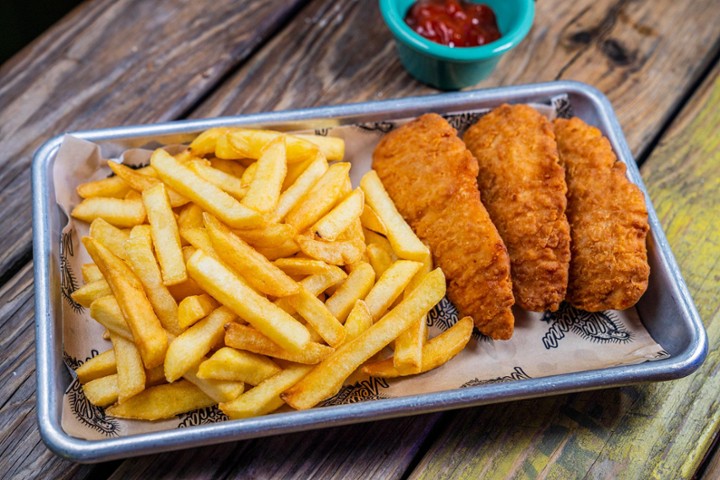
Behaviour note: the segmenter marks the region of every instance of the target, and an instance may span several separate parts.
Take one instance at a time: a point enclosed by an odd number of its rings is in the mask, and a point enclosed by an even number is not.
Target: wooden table
[[[680,380],[544,398],[232,443],[96,465],[79,465],[55,456],[41,442],[36,423],[30,168],[33,151],[49,137],[70,130],[394,98],[437,92],[409,78],[398,62],[390,36],[380,17],[376,2],[315,0],[261,1],[202,0],[186,1],[95,0],[81,5],[0,68],[0,196],[2,203],[0,250],[0,474],[9,478],[196,478],[433,478],[446,477],[489,478],[719,478],[720,468],[716,442],[720,428],[720,376],[714,375],[720,363],[720,95],[720,6],[715,1],[619,0],[538,1],[536,20],[528,39],[502,61],[494,75],[475,88],[564,79],[580,80],[596,86],[611,99],[710,338],[710,354],[699,372]]]

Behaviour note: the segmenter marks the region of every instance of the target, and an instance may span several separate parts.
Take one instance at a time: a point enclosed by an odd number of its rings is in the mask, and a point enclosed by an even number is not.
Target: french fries
[[[150,166],[138,170],[113,162],[108,164],[117,177],[78,186],[82,200],[72,212],[74,218],[91,223],[88,237],[81,239],[93,262],[82,266],[84,285],[73,293],[73,299],[90,310],[90,316],[104,326],[113,348],[88,361],[76,371],[88,400],[120,418],[156,420],[216,404],[232,419],[271,413],[286,404],[295,409],[309,408],[335,394],[350,375],[359,370],[388,377],[422,372],[446,362],[464,347],[473,327],[464,319],[440,336],[427,341],[425,315],[445,294],[445,278],[439,269],[431,270],[430,253],[400,216],[374,171],[365,175],[359,187],[352,188],[342,140],[336,138],[224,127],[203,132],[183,151],[174,156],[160,148],[151,155]],[[362,366],[387,346],[396,349],[393,357]]]

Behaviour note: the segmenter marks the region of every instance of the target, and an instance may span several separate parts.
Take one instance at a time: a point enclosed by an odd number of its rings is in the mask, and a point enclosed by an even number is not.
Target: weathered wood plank
[[[475,409],[459,412],[427,453],[410,478],[432,478],[461,475],[477,478],[488,472],[511,478],[570,478],[574,476],[597,478],[692,478],[720,427],[720,412],[716,399],[719,388],[717,346],[720,339],[720,278],[717,274],[720,264],[720,242],[716,239],[720,226],[720,136],[716,133],[720,120],[720,68],[719,64],[669,130],[643,167],[642,172],[651,197],[708,333],[711,352],[703,366],[693,375],[677,381],[627,387]],[[718,477],[710,471],[707,478]]]
[[[491,77],[475,87],[479,88],[562,79],[580,80],[596,86],[608,95],[614,106],[634,154],[642,154],[657,132],[676,108],[678,101],[694,83],[720,45],[716,24],[720,24],[720,12],[711,0],[686,3],[669,0],[612,0],[561,2],[545,0],[537,3],[536,19],[530,34],[520,46],[505,57]],[[297,19],[195,111],[192,116],[203,117],[393,98],[438,92],[412,79],[403,69],[396,56],[391,35],[383,23],[377,5],[357,0],[342,2],[315,0]]]
[[[5,211],[15,212],[0,218],[0,231],[17,233],[0,239],[0,277],[30,253],[31,243],[31,203],[29,167],[33,151],[43,142],[63,131],[168,120],[178,118],[217,84],[219,80],[251,54],[267,37],[272,35],[306,0],[278,1],[247,1],[240,5],[232,0],[183,2],[168,0],[149,2],[133,0],[102,0],[81,5],[41,37],[0,68],[0,163],[0,200]]]

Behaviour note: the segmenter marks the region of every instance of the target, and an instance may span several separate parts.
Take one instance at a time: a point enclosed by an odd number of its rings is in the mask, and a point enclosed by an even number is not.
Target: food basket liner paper
[[[486,384],[508,382],[638,363],[665,358],[668,354],[651,337],[641,322],[635,309],[587,313],[563,304],[557,313],[534,313],[515,308],[516,330],[510,341],[492,341],[475,331],[469,345],[448,363],[427,373],[400,379],[385,379],[369,377],[356,373],[348,379],[341,391],[318,407],[465,388],[480,388]],[[69,212],[81,201],[74,189],[82,182],[104,178],[111,174],[98,145],[67,135],[58,152],[54,166],[53,179],[58,207],[69,219],[60,239],[63,339],[65,363],[72,372],[90,358],[111,348],[111,343],[103,338],[104,328],[89,317],[88,311],[73,301],[70,294],[81,285],[81,265],[92,262],[79,240],[88,233],[88,225],[70,218]],[[67,434],[84,439],[95,440],[225,421],[225,415],[216,407],[193,411],[165,421],[151,422],[126,420],[111,417],[101,408],[91,405],[85,397],[76,376],[72,373],[73,380],[63,396],[62,426]],[[410,119],[397,118],[379,122],[340,126],[319,130],[314,133],[342,137],[346,143],[346,160],[352,162],[351,179],[357,186],[362,175],[370,169],[372,151],[382,135]],[[449,328],[458,318],[456,308],[445,298],[427,317],[431,337]],[[569,115],[570,107],[566,97],[556,97],[534,106],[550,118]],[[461,133],[485,111],[479,110],[444,115]],[[149,164],[150,150],[129,149],[116,159],[134,167]]]

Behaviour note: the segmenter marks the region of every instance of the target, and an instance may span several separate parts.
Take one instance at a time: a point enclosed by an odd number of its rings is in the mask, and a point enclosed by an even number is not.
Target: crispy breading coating
[[[435,263],[442,268],[448,280],[447,295],[463,315],[472,316],[477,327],[482,333],[496,339],[509,339],[513,333],[514,323],[511,307],[514,303],[510,278],[510,265],[506,249],[480,200],[476,179],[478,170],[477,163],[449,123],[437,114],[427,114],[389,133],[380,142],[373,153],[373,166],[400,212],[421,239],[429,244]]]
[[[564,170],[560,164],[552,126],[546,117],[528,105],[506,105],[494,109],[484,116],[466,132],[463,138],[467,146],[479,163],[478,183],[483,203],[506,245],[510,256],[513,290],[517,304],[524,309],[534,311],[557,310],[566,293],[570,255],[570,233],[565,211],[567,202]]]
[[[561,161],[565,165],[568,188],[568,203],[567,214],[571,226],[572,240],[570,275],[567,298],[573,306],[588,311],[599,311],[609,309],[621,310],[633,306],[647,289],[650,268],[647,261],[646,238],[649,229],[647,209],[642,191],[626,177],[626,165],[617,159],[609,142],[597,128],[588,125],[578,118],[554,120],[554,125]]]

